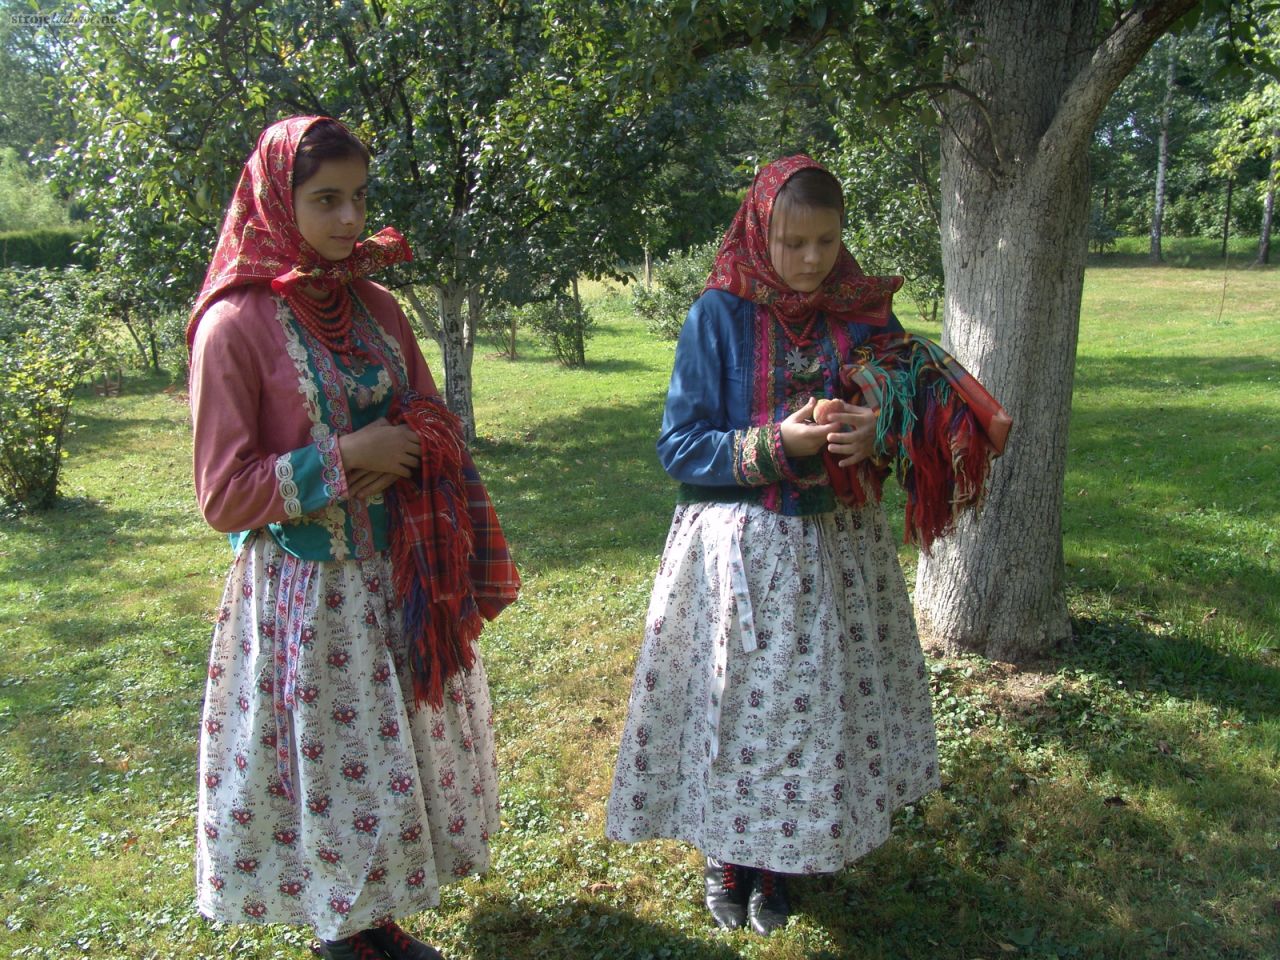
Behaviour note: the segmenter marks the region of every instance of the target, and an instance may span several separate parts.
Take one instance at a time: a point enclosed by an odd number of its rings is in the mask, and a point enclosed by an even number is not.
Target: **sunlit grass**
[[[1021,670],[971,657],[930,663],[946,787],[904,814],[890,843],[844,874],[797,883],[797,918],[771,940],[713,933],[701,907],[696,855],[676,843],[617,845],[602,839],[603,809],[653,572],[671,514],[672,490],[652,453],[673,347],[647,338],[620,295],[583,285],[602,322],[585,370],[566,370],[525,338],[517,362],[497,359],[483,342],[476,347],[477,456],[526,580],[522,600],[490,627],[482,641],[499,719],[505,829],[494,839],[494,871],[448,890],[441,910],[408,920],[456,960],[535,958],[871,958],[1076,957],[1275,958],[1280,940],[1276,824],[1280,819],[1280,596],[1277,555],[1280,406],[1280,272],[1100,266],[1087,272],[1064,519],[1075,641],[1051,660]],[[60,508],[0,527],[0,871],[0,955],[27,958],[304,957],[305,930],[211,926],[192,912],[195,743],[211,613],[229,557],[226,541],[201,523],[190,493],[188,422],[182,396],[156,380],[135,380],[124,397],[80,402]]]

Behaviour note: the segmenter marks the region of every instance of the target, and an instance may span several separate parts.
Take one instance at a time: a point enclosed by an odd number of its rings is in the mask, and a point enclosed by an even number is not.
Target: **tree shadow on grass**
[[[1153,262],[1147,252],[1122,252],[1090,253],[1087,259],[1087,269],[1144,269],[1239,270],[1262,270],[1275,269],[1276,263],[1259,267],[1255,262],[1257,254],[1256,249],[1246,253],[1230,251],[1225,262],[1222,256],[1220,248],[1197,244],[1189,246],[1175,243],[1171,246],[1164,246],[1164,262]]]
[[[1204,702],[1240,712],[1246,722],[1260,722],[1280,717],[1280,665],[1273,651],[1253,657],[1217,650],[1199,637],[1176,631],[1156,632],[1122,616],[1074,618],[1072,642],[1057,656],[1060,665],[1097,673],[1119,682],[1126,690],[1173,696],[1189,702]]]
[[[30,781],[70,796],[93,787],[109,769],[90,757],[94,749],[131,751],[124,727],[106,726],[103,719],[155,708],[175,725],[129,731],[131,735],[153,741],[146,750],[166,749],[175,738],[194,738],[204,660],[207,656],[208,624],[199,616],[180,612],[178,603],[154,597],[155,570],[130,562],[136,553],[185,541],[173,526],[156,524],[154,516],[127,509],[113,509],[91,500],[78,500],[22,521],[34,544],[56,544],[56,549],[30,549],[16,538],[0,565],[0,574],[19,591],[0,626],[14,641],[0,666],[0,698],[6,703],[0,719],[4,750],[34,774]],[[130,613],[118,606],[127,598],[135,604]],[[160,677],[173,678],[173,686],[161,685]]]
[[[894,839],[837,879],[852,904],[862,896],[865,933],[852,942],[882,947],[877,956],[969,957],[995,950],[1044,956],[1109,958],[1115,956],[1254,957],[1241,943],[1266,940],[1259,930],[1280,929],[1262,885],[1274,855],[1265,823],[1277,813],[1276,798],[1265,771],[1242,769],[1227,737],[1201,736],[1205,701],[1244,706],[1246,739],[1251,720],[1273,720],[1280,712],[1280,671],[1231,656],[1206,657],[1203,678],[1167,677],[1151,663],[1141,630],[1119,638],[1113,633],[1090,632],[1031,677],[1005,664],[989,664],[972,679],[964,664],[934,664],[933,699],[944,759],[944,785],[899,822]],[[909,917],[914,936],[939,945],[935,950],[891,949],[897,918]],[[1240,698],[1233,690],[1232,672],[1260,672],[1263,685]],[[839,909],[820,907],[819,922],[850,933]],[[1226,875],[1241,881],[1241,889],[1222,894]],[[1247,924],[1237,923],[1244,903],[1256,906]]]
[[[166,371],[158,373],[131,370],[116,383],[109,398],[122,397],[148,396],[161,392],[177,395],[185,395],[185,383],[178,383],[172,374]],[[95,379],[84,382],[75,389],[76,403],[103,397],[100,391],[101,371],[98,371]]]
[[[651,369],[651,365],[645,362],[616,358],[609,358],[594,360],[589,356],[587,363],[583,370],[587,373],[603,373],[646,372]]]
[[[1103,391],[1118,385],[1129,391],[1142,391],[1159,406],[1159,398],[1165,397],[1170,406],[1176,405],[1180,411],[1189,410],[1211,416],[1223,412],[1205,405],[1205,387],[1245,386],[1256,387],[1263,383],[1267,374],[1274,374],[1280,366],[1274,358],[1263,356],[1243,356],[1235,358],[1135,354],[1081,358],[1076,369],[1074,393],[1076,399],[1089,390]]]
[[[605,564],[624,556],[634,559],[657,556],[670,521],[675,498],[675,485],[659,466],[654,448],[661,411],[660,399],[653,403],[587,407],[568,416],[538,422],[522,439],[490,441],[477,447],[477,459],[518,561],[535,568]]]
[[[1154,581],[1162,582],[1165,597],[1173,590],[1190,602],[1229,613],[1259,638],[1277,630],[1273,607],[1279,572],[1260,544],[1241,542],[1280,511],[1280,490],[1270,479],[1280,474],[1280,416],[1273,402],[1225,401],[1218,392],[1231,387],[1234,395],[1256,396],[1265,380],[1280,371],[1280,363],[1262,356],[1235,360],[1176,357],[1123,357],[1082,361],[1078,370],[1063,521],[1074,581],[1112,591],[1121,583],[1140,598]],[[1123,407],[1098,402],[1116,384],[1126,389]]]
[[[1050,672],[1035,675],[1031,684],[1018,684],[1018,670],[1008,665],[992,664],[992,704],[1002,724],[1018,730],[1028,743],[1055,745],[1084,760],[1092,774],[1138,790],[1159,781],[1172,803],[1226,819],[1257,802],[1274,800],[1273,796],[1261,796],[1262,780],[1228,762],[1214,759],[1207,750],[1196,749],[1191,759],[1172,740],[1178,723],[1203,722],[1180,715],[1170,700],[1196,708],[1208,705],[1221,712],[1223,728],[1245,731],[1280,719],[1280,659],[1272,652],[1249,656],[1219,650],[1198,637],[1176,632],[1157,632],[1125,616],[1074,617],[1072,639],[1038,667]],[[939,710],[940,694],[935,690],[935,710]],[[1167,705],[1152,714],[1152,705]],[[942,692],[947,693],[944,670]]]
[[[74,454],[77,458],[91,458],[99,456],[116,456],[134,434],[157,425],[156,421],[143,418],[129,418],[80,412],[73,415],[75,426],[73,442]]]
[[[635,373],[647,372],[652,369],[651,365],[642,361],[613,357],[595,358],[588,349],[586,363],[582,366],[565,366],[554,355],[521,354],[514,360],[507,360],[516,369],[522,366],[547,367],[558,369],[566,376],[588,377],[592,375],[630,372]]]
[[[46,792],[72,796],[98,789],[104,776],[117,769],[111,765],[119,757],[163,757],[185,752],[196,738],[208,645],[208,624],[197,618],[186,618],[161,628],[139,620],[123,619],[104,608],[100,613],[83,612],[44,627],[45,644],[8,658],[0,674],[0,740],[7,758],[29,773],[22,785],[15,784],[11,795],[21,795],[36,785]]]
[[[0,569],[11,583],[26,581],[43,597],[54,597],[61,608],[76,608],[84,602],[83,594],[65,586],[71,581],[89,582],[97,578],[113,560],[145,548],[158,547],[186,541],[186,534],[177,527],[190,519],[175,517],[173,525],[158,523],[154,512],[109,507],[100,502],[84,498],[64,498],[53,509],[21,518],[19,532],[30,531],[33,540],[56,543],[56,550],[11,550],[0,561]],[[121,590],[143,587],[148,572],[139,568],[136,582],[121,581],[118,585]]]
[[[1110,504],[1095,512],[1089,503],[1069,504],[1065,522],[1068,532],[1067,553],[1071,582],[1088,596],[1121,597],[1121,604],[1139,610],[1159,606],[1175,596],[1180,617],[1199,616],[1200,630],[1190,630],[1196,624],[1180,621],[1178,629],[1198,635],[1180,638],[1167,632],[1162,638],[1162,648],[1172,656],[1190,656],[1192,646],[1201,645],[1216,632],[1226,639],[1241,631],[1243,640],[1230,639],[1248,646],[1264,644],[1265,638],[1275,636],[1276,565],[1258,543],[1252,554],[1244,552],[1235,529],[1208,529],[1206,519],[1229,511],[1209,508],[1188,510],[1185,515],[1156,519],[1139,508]],[[1220,629],[1215,625],[1220,611],[1230,617],[1231,624]],[[1160,543],[1144,549],[1142,544],[1159,538]]]
[[[673,927],[648,922],[627,911],[586,900],[539,912],[515,902],[488,900],[477,907],[469,920],[466,939],[474,960],[616,960],[738,960],[739,953],[727,945],[693,937]]]

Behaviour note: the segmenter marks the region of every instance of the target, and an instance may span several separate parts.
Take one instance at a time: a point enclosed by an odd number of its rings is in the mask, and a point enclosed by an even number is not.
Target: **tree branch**
[[[692,60],[700,63],[712,57],[733,50],[749,48],[761,38],[752,36],[745,30],[730,30],[717,37],[693,42],[687,53]],[[811,55],[826,39],[835,34],[829,23],[815,31],[805,19],[796,17],[779,39],[783,42],[795,44],[802,47],[806,56]]]
[[[959,94],[969,100],[971,105],[980,115],[987,129],[995,162],[993,166],[980,158],[971,149],[965,147],[977,163],[988,168],[993,177],[997,177],[1005,168],[1004,158],[1000,148],[993,118],[985,101],[975,92],[953,80],[924,83],[907,86],[889,96],[891,100],[904,100],[916,93],[924,93],[935,110],[944,121],[949,122],[937,95],[948,92]]]
[[[1081,151],[1085,150],[1102,111],[1120,84],[1157,40],[1182,16],[1195,6],[1198,0],[1140,0],[1119,16],[1115,27],[1097,48],[1090,60],[1071,82],[1064,94],[1051,124],[1040,140],[1037,161],[1042,173],[1051,178],[1062,172]]]

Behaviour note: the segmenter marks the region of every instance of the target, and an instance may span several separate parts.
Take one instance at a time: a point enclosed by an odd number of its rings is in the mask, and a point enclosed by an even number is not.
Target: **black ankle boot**
[[[369,931],[363,931],[350,937],[334,941],[319,940],[320,956],[328,960],[386,960],[384,953],[374,945],[368,938]]]
[[[753,869],[723,862],[707,856],[704,872],[705,903],[718,926],[724,929],[739,929],[747,923],[747,902],[752,886]]]
[[[767,936],[776,929],[785,925],[791,912],[785,876],[771,871],[761,870],[756,873],[755,881],[749,897],[748,908],[748,915],[751,927],[756,933]]]
[[[366,932],[366,936],[377,945],[389,960],[443,960],[442,955],[433,948],[409,934],[394,923],[389,923],[383,926],[374,928]]]

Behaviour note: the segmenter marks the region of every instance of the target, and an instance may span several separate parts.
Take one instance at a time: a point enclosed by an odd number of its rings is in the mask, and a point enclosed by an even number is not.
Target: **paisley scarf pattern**
[[[389,227],[357,245],[344,261],[327,261],[302,236],[296,224],[293,202],[293,170],[298,145],[309,129],[319,121],[339,122],[322,116],[296,116],[277,122],[263,131],[252,154],[247,160],[221,228],[219,240],[188,323],[187,340],[189,350],[201,317],[218,298],[234,287],[252,283],[268,283],[276,293],[287,293],[303,282],[321,287],[347,283],[390,265],[411,259],[410,247],[398,231]]]
[[[790,328],[801,328],[820,310],[831,322],[857,322],[880,328],[888,323],[893,294],[903,285],[903,276],[868,276],[843,244],[834,267],[817,290],[811,293],[798,292],[787,285],[774,269],[769,252],[769,223],[776,200],[786,181],[803,169],[826,169],[806,155],[800,154],[778,160],[761,169],[725,234],[705,289],[722,289],[767,308],[773,317]]]

